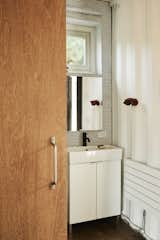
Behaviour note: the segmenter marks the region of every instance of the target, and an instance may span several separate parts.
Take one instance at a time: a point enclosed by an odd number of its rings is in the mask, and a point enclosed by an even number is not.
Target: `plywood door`
[[[66,108],[65,63],[65,1],[49,0],[0,0],[0,240],[66,240],[66,208],[66,157],[65,148],[66,140],[65,136],[66,132]],[[55,190],[50,190],[49,185],[52,180],[52,175],[54,166],[53,161],[53,149],[50,143],[50,136],[55,136],[58,144],[58,184]]]

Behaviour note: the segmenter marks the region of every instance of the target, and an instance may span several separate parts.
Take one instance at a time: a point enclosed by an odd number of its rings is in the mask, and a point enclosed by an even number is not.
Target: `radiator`
[[[160,171],[145,164],[131,160],[127,159],[124,162],[124,182],[123,187],[124,187],[123,191],[124,195],[125,198],[135,200],[140,202],[143,206],[152,210],[158,214],[160,214]]]

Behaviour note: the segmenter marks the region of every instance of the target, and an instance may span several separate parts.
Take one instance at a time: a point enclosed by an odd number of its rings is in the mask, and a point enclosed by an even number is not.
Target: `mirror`
[[[103,108],[102,85],[102,78],[100,77],[90,77],[72,76],[68,76],[67,79],[67,92],[68,100],[67,113],[68,127],[68,131],[89,130],[102,130],[103,126]]]

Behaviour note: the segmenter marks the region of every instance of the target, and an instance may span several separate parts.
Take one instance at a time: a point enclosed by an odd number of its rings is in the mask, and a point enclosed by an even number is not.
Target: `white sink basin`
[[[84,146],[70,147],[68,148],[69,160],[71,164],[74,164],[88,162],[93,162],[106,161],[121,160],[122,158],[122,149],[118,147],[110,145],[105,145],[100,147],[96,146]]]
[[[68,152],[74,152],[89,151],[97,151],[107,149],[114,149],[117,147],[110,145],[100,145],[99,147],[97,146],[84,146],[70,147],[68,148]]]

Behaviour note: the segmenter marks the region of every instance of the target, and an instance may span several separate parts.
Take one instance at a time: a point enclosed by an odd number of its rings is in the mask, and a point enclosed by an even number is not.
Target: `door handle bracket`
[[[56,140],[55,136],[54,136],[50,138],[50,142],[53,147],[54,151],[53,156],[53,169],[54,167],[53,172],[53,180],[50,184],[49,187],[52,191],[53,190],[55,189],[58,182],[58,150],[56,142]]]

